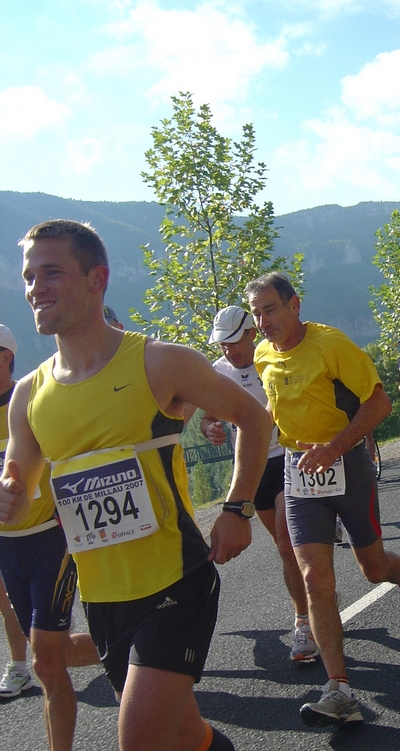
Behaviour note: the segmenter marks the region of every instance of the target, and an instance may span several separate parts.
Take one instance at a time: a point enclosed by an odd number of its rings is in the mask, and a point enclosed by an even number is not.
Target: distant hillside
[[[301,211],[277,217],[276,222],[280,236],[274,245],[278,255],[291,256],[296,252],[301,252],[305,255],[306,293],[302,308],[303,319],[315,320],[339,327],[361,346],[376,338],[379,333],[368,304],[371,297],[368,286],[382,284],[383,277],[371,261],[375,253],[376,230],[388,222],[394,209],[400,209],[400,202],[364,202],[352,207],[329,205]]]
[[[104,240],[109,252],[112,274],[106,300],[115,309],[126,328],[130,326],[129,308],[135,307],[144,312],[142,299],[149,282],[146,269],[142,265],[140,245],[147,243],[161,251],[158,229],[164,210],[156,202],[86,202],[60,198],[40,193],[0,192],[0,321],[13,329],[19,345],[16,375],[20,376],[35,367],[43,359],[54,351],[54,338],[42,337],[36,333],[29,307],[24,300],[20,271],[22,254],[16,243],[32,225],[48,218],[66,218],[82,221],[90,221]],[[375,231],[389,221],[392,210],[400,207],[400,203],[370,202],[351,207],[325,206],[276,217],[276,224],[280,235],[275,245],[277,255],[291,256],[299,250],[305,254],[306,284],[306,296],[303,305],[303,319],[316,320],[338,326],[362,346],[376,337],[378,333],[368,305],[369,298],[368,285],[380,283],[380,274],[370,262],[374,253]]]
[[[23,287],[21,277],[21,250],[16,244],[30,227],[46,219],[66,218],[78,221],[90,221],[103,239],[108,249],[112,271],[106,300],[117,310],[120,319],[126,327],[130,327],[129,308],[136,307],[143,309],[142,300],[144,292],[148,285],[147,270],[142,266],[140,245],[148,243],[161,250],[158,228],[164,212],[156,202],[128,202],[124,203],[75,201],[38,193],[0,192],[0,321],[12,329],[17,339],[19,347],[16,372],[18,377],[35,367],[55,350],[53,337],[43,337],[36,333],[30,308],[23,298]]]

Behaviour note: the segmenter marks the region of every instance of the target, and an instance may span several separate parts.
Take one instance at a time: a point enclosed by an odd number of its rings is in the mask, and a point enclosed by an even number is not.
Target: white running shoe
[[[295,632],[292,650],[291,651],[290,658],[292,661],[301,662],[315,661],[315,659],[318,655],[318,649],[312,634],[310,625],[303,622],[295,628]]]
[[[313,727],[323,727],[329,725],[339,725],[363,722],[363,718],[353,694],[350,699],[343,692],[339,690],[339,685],[336,680],[332,679],[323,687],[323,692],[321,698],[318,703],[307,703],[302,706],[300,710],[300,714],[303,721],[306,725]]]
[[[17,697],[24,691],[30,688],[34,685],[32,682],[31,677],[28,671],[21,671],[11,665],[8,665],[0,682],[0,699]]]

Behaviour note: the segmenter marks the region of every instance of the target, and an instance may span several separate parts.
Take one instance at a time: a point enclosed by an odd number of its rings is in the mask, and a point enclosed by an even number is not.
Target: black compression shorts
[[[284,490],[284,454],[280,456],[269,458],[254,499],[256,509],[261,511],[275,508],[275,500],[278,494]]]
[[[0,536],[0,568],[8,594],[24,633],[28,638],[31,627],[48,631],[64,631],[69,629],[77,579],[75,563],[68,552],[65,536],[61,527],[58,525],[44,531],[24,536]]]

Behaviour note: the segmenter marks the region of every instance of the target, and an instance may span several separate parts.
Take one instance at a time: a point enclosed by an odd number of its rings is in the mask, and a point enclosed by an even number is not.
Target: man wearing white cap
[[[69,631],[77,578],[75,564],[68,552],[63,531],[54,515],[55,507],[49,484],[49,469],[45,468],[28,516],[20,523],[17,517],[10,526],[0,522],[0,568],[14,611],[2,586],[0,594],[1,611],[5,620],[12,660],[0,682],[0,699],[7,699],[18,695],[33,686],[26,665],[26,639],[30,638],[35,672],[43,686],[45,702],[44,714],[50,749],[54,751],[70,751],[76,715],[76,699],[66,666],[91,665],[99,662],[98,654],[88,633],[70,636]],[[6,326],[0,324],[0,467],[2,472],[8,436],[8,407],[15,385],[12,375],[17,346],[14,336]]]
[[[290,540],[286,523],[283,487],[284,483],[284,449],[280,446],[276,425],[272,433],[268,456],[268,461],[255,498],[255,504],[258,516],[275,541],[283,563],[284,578],[295,609],[295,630],[294,641],[290,656],[293,661],[307,661],[315,658],[318,651],[309,626],[307,600],[303,581]],[[223,354],[214,364],[215,369],[233,379],[252,394],[263,404],[267,405],[267,399],[260,379],[253,364],[256,330],[251,315],[238,306],[228,306],[220,311],[215,317],[209,343],[218,343]],[[221,421],[211,414],[204,414],[201,423],[202,434],[214,445],[219,445],[226,441],[226,434]],[[231,439],[233,446],[236,438],[236,428],[231,424]]]

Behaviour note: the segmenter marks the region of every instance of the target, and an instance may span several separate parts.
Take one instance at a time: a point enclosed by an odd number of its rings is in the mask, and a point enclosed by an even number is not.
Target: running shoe
[[[28,671],[21,671],[10,665],[8,665],[0,682],[0,699],[17,697],[24,691],[32,687],[33,685],[30,675]]]
[[[295,628],[295,632],[292,650],[289,658],[293,661],[300,662],[315,661],[315,659],[318,655],[318,649],[312,634],[310,625],[306,623],[300,623],[300,625]]]
[[[329,725],[333,725],[337,726],[346,724],[363,722],[363,717],[359,709],[358,704],[353,695],[349,698],[340,690],[338,682],[331,678],[323,688],[323,692],[321,698],[318,703],[307,703],[302,706],[300,710],[300,714],[303,721],[307,726],[316,727],[323,727]]]

